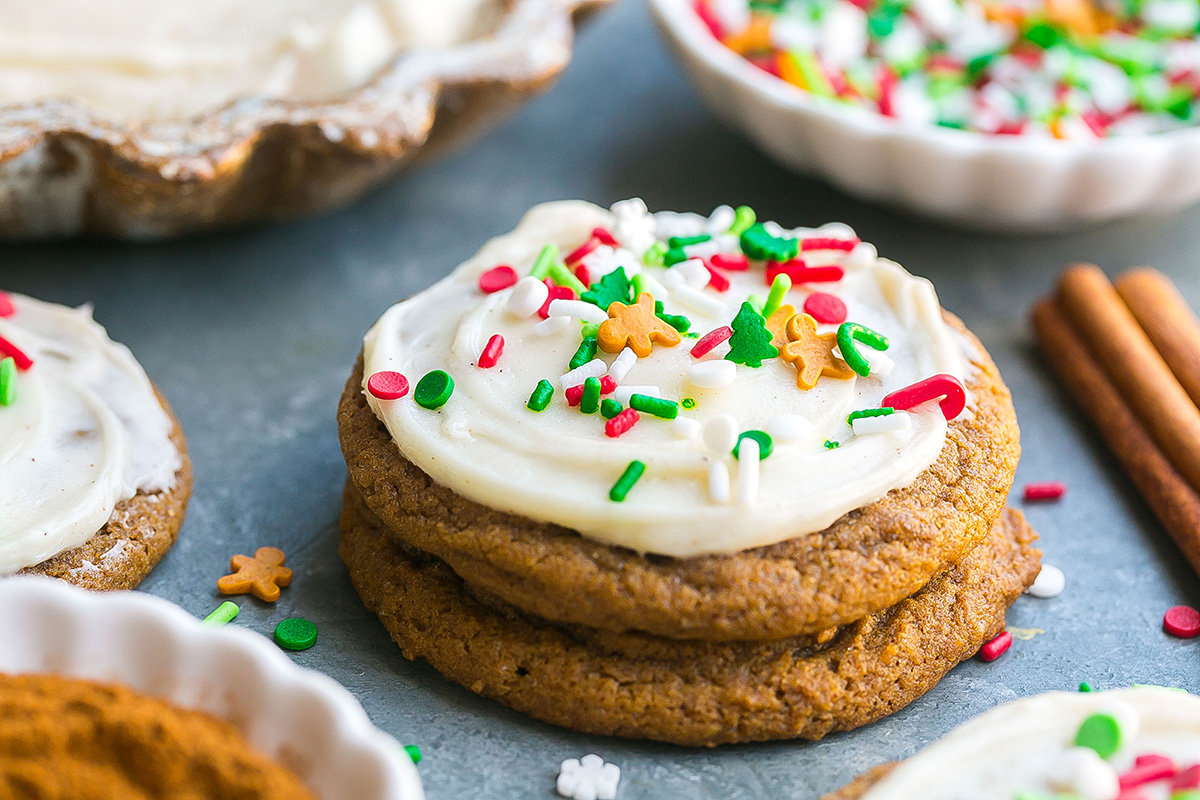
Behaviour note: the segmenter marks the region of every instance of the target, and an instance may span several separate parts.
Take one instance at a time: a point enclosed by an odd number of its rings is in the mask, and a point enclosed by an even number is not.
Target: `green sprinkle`
[[[588,377],[583,384],[583,390],[580,403],[580,412],[587,414],[593,414],[597,412],[599,407],[601,392],[601,383],[599,377]]]
[[[1170,795],[1169,800],[1200,800],[1200,790],[1194,789],[1188,789],[1175,792]]]
[[[662,313],[658,313],[657,316],[680,333],[685,333],[691,328],[691,322],[689,318],[683,315],[678,315]]]
[[[686,252],[681,248],[670,248],[663,254],[663,265],[668,267],[684,261],[688,259]]]
[[[549,380],[543,379],[536,386],[527,403],[527,407],[536,412],[542,411],[549,405],[554,393],[554,388]]]
[[[297,651],[310,649],[315,643],[318,635],[317,627],[310,621],[302,618],[291,618],[281,621],[276,627],[274,633],[274,640],[282,649]]]
[[[780,308],[787,293],[792,287],[792,281],[788,275],[781,273],[776,275],[772,282],[771,287],[763,308],[762,314],[765,318],[769,318]]]
[[[711,236],[704,234],[699,235],[683,237],[669,237],[668,244],[671,249],[681,248],[706,242],[711,240]]]
[[[865,377],[870,374],[870,363],[859,351],[854,341],[861,342],[876,350],[882,351],[888,349],[889,343],[886,337],[860,324],[851,322],[845,322],[839,327],[837,335],[838,346],[844,361],[859,375]]]
[[[636,460],[630,462],[622,474],[610,490],[609,497],[613,502],[623,502],[628,493],[642,476],[646,468],[644,462]]]
[[[683,338],[696,339],[700,338],[700,334],[692,331],[684,332],[682,334]]]
[[[1057,44],[1060,38],[1059,32],[1054,28],[1049,25],[1042,23],[1038,23],[1033,25],[1025,32],[1024,36],[1027,40],[1044,49],[1048,49]]]
[[[418,746],[414,745],[405,745],[404,749],[414,765],[419,764],[422,759],[422,755]]]
[[[895,409],[886,407],[882,408],[873,408],[853,411],[847,417],[847,424],[851,425],[857,419],[873,417],[882,417],[891,415],[895,413]]]
[[[619,402],[612,398],[605,398],[601,401],[600,408],[600,414],[606,419],[612,419],[622,412],[623,406]]]
[[[762,312],[765,307],[765,300],[760,294],[749,294],[746,300],[753,310],[761,316]]]
[[[425,375],[418,383],[414,392],[414,399],[417,404],[427,409],[437,409],[444,405],[452,395],[454,388],[453,378],[446,372],[442,370],[433,370]]]
[[[684,409],[691,409],[696,406],[696,402],[694,398],[689,397],[685,397],[681,399],[681,404]]]
[[[1174,687],[1150,684],[1142,684],[1136,683],[1131,685],[1131,688],[1138,689],[1158,689],[1180,693],[1188,694],[1187,690],[1178,687]]]
[[[600,323],[583,322],[581,329],[581,335],[585,338],[594,338],[598,337],[598,334]]]
[[[642,259],[643,263],[652,266],[662,266],[667,249],[667,245],[661,242],[657,242],[643,254]]]
[[[750,430],[740,434],[734,447],[732,453],[735,458],[739,458],[740,445],[743,440],[748,438],[756,441],[759,446],[759,459],[762,460],[767,458],[773,452],[773,438],[767,433],[760,430]]]
[[[549,244],[544,247],[535,261],[533,266],[529,274],[536,278],[543,279],[548,277],[552,266],[560,254],[558,247],[552,244]]]
[[[641,394],[632,394],[629,400],[629,406],[637,411],[647,413],[663,419],[675,419],[678,415],[678,404],[673,401]]]
[[[612,302],[630,303],[634,300],[631,294],[631,284],[623,268],[618,267],[611,272],[603,276],[593,283],[592,287],[580,295],[581,299],[594,304],[606,312]]]
[[[653,295],[653,293],[648,285],[647,277],[640,273],[632,277],[633,294],[635,299],[644,293]]]
[[[1101,758],[1108,759],[1120,749],[1123,741],[1123,735],[1119,722],[1113,715],[1105,713],[1095,713],[1085,719],[1079,729],[1074,742],[1076,746],[1089,748],[1095,751]]]
[[[753,209],[748,206],[743,205],[738,207],[735,211],[735,219],[727,234],[740,237],[740,235],[756,223],[756,215]]]
[[[729,340],[730,348],[724,359],[753,368],[760,368],[763,360],[778,356],[778,349],[771,344],[774,335],[766,328],[764,319],[748,301],[742,304],[741,308],[731,323],[733,333]]]
[[[830,450],[838,448],[841,444],[839,442],[832,440],[826,440],[824,443],[824,447]]]
[[[825,97],[835,97],[837,93],[813,52],[804,50],[790,51],[789,56],[793,58],[794,62],[812,93]]]
[[[740,235],[740,243],[742,251],[750,258],[763,261],[768,260],[779,262],[785,262],[795,257],[799,251],[799,241],[791,237],[776,237],[769,233],[761,223],[756,223],[749,228]]]
[[[1093,691],[1093,690],[1089,683],[1085,682],[1081,682],[1079,685],[1078,691],[1082,693],[1089,693]]]
[[[7,357],[0,361],[0,406],[11,406],[17,401],[17,371],[15,359],[11,357]]]
[[[594,336],[588,336],[584,338],[569,362],[569,369],[573,370],[593,360],[597,351],[597,338]]]
[[[238,616],[240,609],[238,605],[230,601],[224,601],[217,608],[204,618],[203,622],[215,626],[221,626],[227,624]]]
[[[572,289],[577,295],[581,295],[588,290],[588,287],[584,284],[560,261],[555,260],[551,264],[548,271],[548,276],[558,285]]]

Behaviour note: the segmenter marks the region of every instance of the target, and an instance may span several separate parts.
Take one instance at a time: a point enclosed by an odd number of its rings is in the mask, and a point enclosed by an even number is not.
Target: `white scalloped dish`
[[[868,111],[806,93],[764,72],[714,39],[687,0],[650,0],[658,27],[707,105],[781,163],[799,171],[817,175],[863,199],[897,205],[925,215],[972,227],[1023,232],[1063,230],[1135,215],[1178,211],[1200,200],[1200,128],[1187,128],[1159,134],[1070,141],[1024,136],[996,136],[929,126],[907,125]]]
[[[395,740],[372,725],[359,703],[345,688],[324,675],[297,667],[268,640],[243,628],[208,626],[165,600],[137,592],[90,593],[47,578],[17,576],[0,582],[0,673],[53,673],[68,677],[118,683],[185,708],[196,709],[232,723],[256,749],[290,768],[322,800],[425,800],[420,779],[410,759]]]

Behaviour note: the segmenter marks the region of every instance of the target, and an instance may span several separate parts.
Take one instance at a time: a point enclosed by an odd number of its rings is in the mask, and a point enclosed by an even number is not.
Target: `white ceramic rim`
[[[321,800],[425,800],[420,778],[408,755],[395,739],[374,727],[354,695],[328,676],[298,666],[267,638],[235,625],[209,626],[166,600],[138,592],[91,593],[43,576],[0,579],[0,673],[53,673],[76,678],[122,683],[140,692],[228,720],[243,733],[255,748],[293,769]]]

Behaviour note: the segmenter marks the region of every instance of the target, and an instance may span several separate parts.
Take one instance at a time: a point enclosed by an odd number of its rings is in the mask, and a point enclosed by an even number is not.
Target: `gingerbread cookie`
[[[4,514],[0,516],[0,575],[18,573],[45,574],[91,589],[130,589],[138,584],[169,549],[179,531],[191,490],[192,476],[183,433],[168,406],[127,348],[112,341],[92,318],[90,308],[72,309],[16,295],[0,295],[0,395],[0,497],[4,498]]]

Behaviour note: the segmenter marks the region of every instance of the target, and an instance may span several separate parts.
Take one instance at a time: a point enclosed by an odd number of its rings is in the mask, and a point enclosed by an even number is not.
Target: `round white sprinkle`
[[[758,441],[751,437],[745,437],[739,446],[738,463],[738,502],[743,505],[756,503],[759,487],[760,449]]]
[[[532,328],[532,332],[537,336],[546,337],[563,330],[570,325],[572,319],[568,316],[551,316],[537,324]]]
[[[601,358],[596,358],[561,376],[560,383],[564,389],[569,388],[583,384],[588,377],[600,377],[607,371],[608,366]]]
[[[551,300],[548,310],[550,314],[555,316],[562,315],[584,320],[588,322],[599,324],[608,319],[608,314],[595,305],[585,301],[565,299],[560,299]]]
[[[627,386],[618,386],[612,395],[614,399],[624,405],[628,406],[630,398],[633,394],[639,394],[651,397],[661,398],[661,391],[658,386],[650,385],[631,385]]]
[[[793,414],[782,414],[771,418],[768,423],[767,428],[768,433],[776,440],[780,442],[799,442],[808,436],[812,428],[811,422],[802,416]]]
[[[546,285],[536,277],[530,276],[525,276],[516,283],[513,288],[506,305],[507,310],[514,315],[522,318],[531,316],[539,311],[549,295],[549,291]]]
[[[1065,590],[1065,575],[1061,569],[1051,564],[1043,564],[1041,570],[1033,584],[1026,590],[1027,594],[1040,598],[1053,598],[1058,596]]]
[[[737,379],[737,365],[733,362],[722,359],[702,361],[693,364],[690,368],[688,374],[688,379],[691,384],[700,388],[720,388],[731,384]]]
[[[708,472],[710,498],[718,504],[728,504],[731,499],[731,479],[728,467],[724,461],[715,461],[710,464]]]
[[[703,431],[703,440],[707,448],[712,452],[723,455],[731,452],[737,442],[738,432],[737,422],[729,415],[718,415],[711,418],[705,423]]]
[[[1086,800],[1110,800],[1119,794],[1119,778],[1114,768],[1091,748],[1083,747],[1070,747],[1054,763],[1047,777],[1050,788],[1056,791],[1070,793]]]
[[[909,430],[911,426],[911,416],[906,412],[897,412],[884,416],[866,417],[855,419],[851,424],[853,431],[856,436],[881,433],[888,433]]]
[[[689,417],[679,416],[672,421],[672,429],[674,434],[680,438],[685,439],[692,439],[697,437],[701,434],[702,428],[702,424],[697,420]]]
[[[608,375],[614,379],[618,384],[624,380],[630,370],[638,360],[636,353],[629,347],[625,347],[614,360],[608,371]]]

